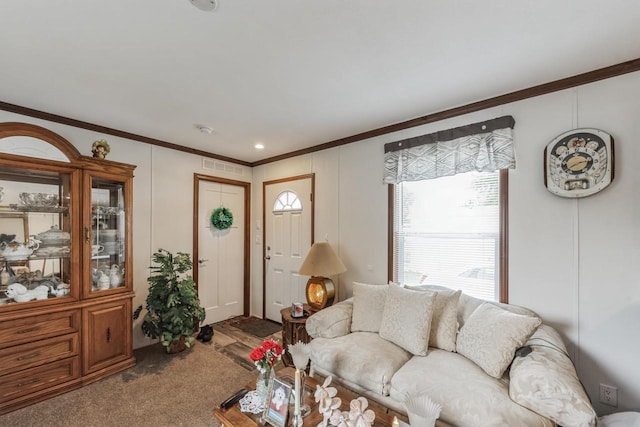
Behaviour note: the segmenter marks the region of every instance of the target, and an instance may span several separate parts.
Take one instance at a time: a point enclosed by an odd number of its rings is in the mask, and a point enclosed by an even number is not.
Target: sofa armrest
[[[583,387],[579,380],[574,366],[566,351],[565,347],[559,334],[552,327],[542,324],[526,344],[532,347],[532,353],[522,357],[516,357],[512,363],[510,373],[509,396],[517,403],[554,421],[559,425],[566,427],[588,427],[595,426],[597,421],[595,412]]]
[[[313,338],[335,338],[349,334],[351,331],[351,324],[353,305],[353,297],[323,309],[310,316],[305,323],[305,327],[309,335]]]

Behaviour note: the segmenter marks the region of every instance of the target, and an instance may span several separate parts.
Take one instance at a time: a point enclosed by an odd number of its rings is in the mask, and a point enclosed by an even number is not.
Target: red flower
[[[278,345],[275,341],[271,340],[267,340],[263,342],[262,347],[265,351],[267,351],[277,347]]]
[[[263,348],[262,347],[258,347],[254,349],[253,350],[250,355],[250,359],[255,362],[256,361],[262,360],[265,356],[265,352]]]
[[[280,360],[284,350],[281,345],[273,340],[265,340],[260,346],[253,349],[249,356],[250,360],[254,362],[259,369],[269,369],[275,365]]]

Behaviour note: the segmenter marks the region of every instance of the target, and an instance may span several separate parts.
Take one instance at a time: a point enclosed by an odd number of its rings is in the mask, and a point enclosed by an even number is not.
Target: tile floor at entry
[[[234,361],[234,362],[248,370],[255,370],[255,366],[248,357],[251,351],[256,347],[260,346],[263,341],[267,339],[274,339],[282,344],[282,334],[281,330],[264,338],[261,338],[243,331],[231,324],[242,319],[247,319],[243,316],[238,316],[213,324],[214,330],[213,344],[214,348]]]

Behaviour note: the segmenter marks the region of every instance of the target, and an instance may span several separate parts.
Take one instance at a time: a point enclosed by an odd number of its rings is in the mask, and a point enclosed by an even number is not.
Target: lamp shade
[[[299,275],[312,276],[319,276],[324,277],[342,273],[346,271],[346,268],[328,242],[318,242],[313,244],[299,270]]]

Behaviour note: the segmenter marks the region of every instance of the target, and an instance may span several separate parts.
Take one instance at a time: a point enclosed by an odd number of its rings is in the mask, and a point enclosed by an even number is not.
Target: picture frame
[[[294,302],[293,304],[292,302],[291,314],[292,318],[301,318],[305,316],[303,303],[298,303]]]
[[[263,421],[274,427],[286,427],[288,418],[289,406],[289,402],[292,390],[291,385],[276,378],[270,384],[267,395],[267,403],[262,417]]]

